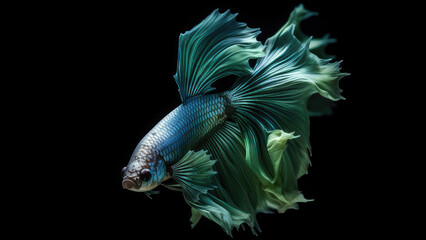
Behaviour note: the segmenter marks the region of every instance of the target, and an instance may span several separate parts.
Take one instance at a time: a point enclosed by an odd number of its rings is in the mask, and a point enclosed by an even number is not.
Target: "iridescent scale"
[[[150,148],[149,150],[154,154],[162,157],[168,166],[180,160],[188,151],[192,149],[212,130],[218,125],[224,122],[228,108],[227,99],[223,94],[211,94],[213,95],[198,96],[188,100],[176,108],[159,122],[141,141],[136,151],[143,151],[145,146]],[[137,152],[134,156],[140,155]]]

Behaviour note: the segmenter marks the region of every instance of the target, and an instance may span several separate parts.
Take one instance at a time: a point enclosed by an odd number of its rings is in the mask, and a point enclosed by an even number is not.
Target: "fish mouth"
[[[124,189],[133,190],[137,190],[138,188],[138,184],[134,181],[128,178],[127,178],[122,181],[122,186]]]

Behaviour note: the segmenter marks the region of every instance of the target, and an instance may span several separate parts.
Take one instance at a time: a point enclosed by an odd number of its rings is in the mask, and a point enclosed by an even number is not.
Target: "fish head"
[[[146,192],[151,190],[155,188],[160,185],[165,178],[166,174],[166,167],[164,159],[159,155],[155,154],[151,151],[140,149],[136,149],[131,158],[127,166],[123,168],[121,172],[123,180],[122,183],[123,188],[126,189],[137,192]]]

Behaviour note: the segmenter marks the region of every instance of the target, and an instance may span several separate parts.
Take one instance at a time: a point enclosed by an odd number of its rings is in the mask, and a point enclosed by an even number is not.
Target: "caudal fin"
[[[284,193],[282,187],[286,185],[291,181],[294,200],[305,201],[297,192],[297,178],[307,173],[307,168],[310,162],[309,157],[310,144],[309,139],[309,117],[307,105],[309,99],[314,93],[333,101],[344,99],[340,93],[339,80],[348,74],[340,72],[340,62],[333,62],[329,59],[322,59],[309,51],[311,38],[301,41],[295,35],[296,23],[287,23],[273,36],[267,40],[265,46],[266,55],[258,59],[251,75],[239,79],[229,94],[232,106],[236,109],[233,116],[241,131],[244,140],[246,151],[246,161],[261,182],[274,198],[274,204],[281,195],[288,198],[288,193]],[[287,133],[293,133],[298,138],[291,138],[283,150],[283,157],[277,160],[269,152],[267,146],[269,135],[273,130],[281,130]],[[277,167],[277,163],[284,162],[285,167]],[[276,208],[285,209],[275,204]]]

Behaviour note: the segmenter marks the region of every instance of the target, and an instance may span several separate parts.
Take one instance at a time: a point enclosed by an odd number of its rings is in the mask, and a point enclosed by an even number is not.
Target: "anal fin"
[[[244,142],[240,131],[235,122],[226,121],[215,129],[199,146],[200,149],[206,149],[212,154],[213,158],[219,160],[213,167],[218,173],[214,178],[217,188],[209,192],[208,198],[203,199],[207,205],[199,210],[210,209],[207,211],[200,211],[205,217],[219,224],[229,235],[233,228],[239,228],[245,222],[253,231],[260,230],[256,220],[256,212],[262,212],[266,209],[262,206],[264,193],[261,189],[260,184],[255,175],[246,163],[245,156],[246,156]]]

